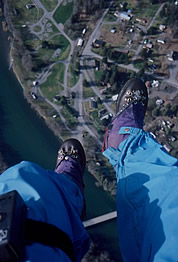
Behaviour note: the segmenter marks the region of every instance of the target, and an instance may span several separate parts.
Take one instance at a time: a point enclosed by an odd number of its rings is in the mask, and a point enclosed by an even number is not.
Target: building
[[[97,102],[96,101],[92,96],[91,99],[89,102],[89,108],[92,109],[96,109],[97,107]]]
[[[159,29],[160,31],[164,31],[166,28],[166,26],[161,24],[160,26],[159,24]]]
[[[83,44],[84,40],[81,38],[79,38],[77,44],[77,46],[81,47]]]
[[[174,148],[169,144],[167,143],[162,146],[168,151],[166,152],[169,152]]]
[[[31,9],[35,7],[35,4],[26,4],[26,8],[29,9]]]
[[[116,28],[111,28],[110,32],[114,34],[116,33]]]
[[[119,19],[120,18],[122,20],[126,21],[130,21],[131,17],[131,16],[126,13],[120,13]]]
[[[116,95],[112,96],[112,101],[117,101],[118,95],[117,93]]]
[[[114,13],[114,17],[115,15],[116,17],[121,19],[122,20],[126,21],[130,21],[131,17],[131,16],[124,12],[120,13],[122,12],[117,11]]]
[[[92,45],[93,47],[98,48],[103,47],[105,43],[104,41],[96,39],[94,39]]]
[[[156,41],[159,43],[164,44],[166,43],[165,39],[157,39]]]
[[[175,58],[175,52],[171,50],[171,51],[168,52],[167,57],[169,61],[174,62]]]

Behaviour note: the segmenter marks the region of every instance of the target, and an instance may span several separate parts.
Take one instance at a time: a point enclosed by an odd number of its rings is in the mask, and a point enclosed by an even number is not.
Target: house
[[[131,17],[131,16],[126,13],[120,13],[119,18],[122,20],[126,21],[130,21]]]
[[[96,48],[99,48],[104,46],[105,42],[101,40],[96,39],[94,40],[93,41],[92,46]]]
[[[92,96],[91,99],[89,102],[89,107],[90,109],[94,109],[97,108],[97,102],[96,101]]]
[[[84,40],[81,38],[79,38],[77,44],[77,46],[81,47],[83,44]]]
[[[26,8],[29,9],[31,9],[35,7],[35,4],[26,4]]]

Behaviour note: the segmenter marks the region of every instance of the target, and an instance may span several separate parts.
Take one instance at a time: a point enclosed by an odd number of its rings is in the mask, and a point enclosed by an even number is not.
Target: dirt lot
[[[125,37],[125,33],[126,29],[125,26],[113,24],[114,25],[104,25],[101,30],[101,36],[102,40],[110,44],[112,45],[110,46],[122,48],[126,47],[127,42],[128,40],[126,36]],[[116,30],[116,32],[114,33],[111,32],[111,28],[115,28]]]

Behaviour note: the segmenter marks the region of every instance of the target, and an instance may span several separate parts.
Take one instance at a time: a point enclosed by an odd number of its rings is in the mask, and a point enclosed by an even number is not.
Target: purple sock
[[[126,139],[127,139],[129,135],[123,134],[119,134],[119,132],[120,128],[125,126],[138,128],[142,129],[143,127],[144,112],[143,107],[141,104],[135,104],[137,105],[131,104],[128,108],[123,111],[119,116],[115,118],[109,126],[107,131],[106,131],[104,144],[103,149],[105,150],[109,147],[113,147],[117,149],[120,143]]]
[[[67,176],[70,179],[76,184],[77,184],[81,191],[84,196],[84,189],[83,176],[80,164],[76,161],[70,157],[67,156],[67,160],[66,161],[65,157],[55,170],[55,172],[59,174],[63,174]]]

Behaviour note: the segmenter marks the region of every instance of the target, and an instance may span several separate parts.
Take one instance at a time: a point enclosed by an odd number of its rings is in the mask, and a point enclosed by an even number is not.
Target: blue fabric
[[[138,128],[126,127],[122,127],[119,132],[121,134],[130,134],[128,138],[120,144],[118,149],[110,147],[103,153],[110,161],[116,171],[117,183],[117,197],[118,227],[120,243],[120,247],[124,262],[138,262],[157,261],[174,262],[178,261],[178,161],[167,153],[161,145],[148,133]]]
[[[0,176],[0,194],[8,192],[12,190],[17,190],[25,202],[28,208],[28,218],[52,224],[58,227],[68,234],[73,243],[76,261],[80,261],[83,256],[87,251],[89,247],[89,237],[82,224],[80,217],[83,206],[83,197],[78,186],[64,175],[55,173],[55,172],[45,170],[39,166],[33,163],[24,161],[19,164],[8,169]],[[34,242],[31,246],[26,246],[26,259],[23,261],[34,262],[50,262],[48,261],[57,262],[62,261],[69,262],[70,260],[65,253],[58,249],[42,245]]]

